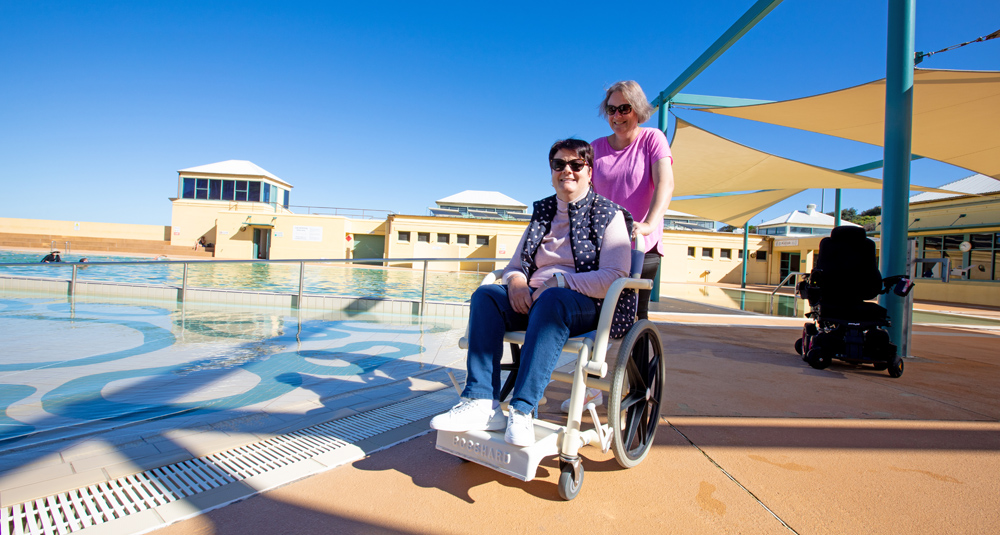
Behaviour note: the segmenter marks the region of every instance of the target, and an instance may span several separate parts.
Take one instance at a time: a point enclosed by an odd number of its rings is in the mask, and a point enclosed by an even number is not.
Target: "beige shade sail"
[[[912,147],[914,153],[1000,179],[1000,72],[916,69],[914,73]],[[884,142],[885,79],[846,89],[794,100],[732,108],[700,109],[702,111],[790,127],[881,146]]]
[[[725,223],[737,227],[742,226],[753,217],[774,204],[804,191],[800,189],[788,189],[764,191],[715,197],[707,197],[684,199],[673,199],[670,204],[670,209]]]
[[[701,129],[677,117],[675,135],[671,146],[674,157],[673,172],[675,179],[674,197],[733,192],[767,190],[800,190],[810,188],[882,189],[882,180],[811,165],[783,158],[741,145]],[[922,191],[943,191],[912,185],[911,189]]]

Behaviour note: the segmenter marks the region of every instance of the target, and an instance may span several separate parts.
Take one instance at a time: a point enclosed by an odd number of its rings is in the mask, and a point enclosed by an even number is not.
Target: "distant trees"
[[[874,230],[876,225],[877,219],[881,214],[881,206],[876,206],[858,213],[854,207],[841,210],[841,220],[851,222],[862,226],[869,231]],[[834,212],[830,211],[826,214],[834,217]]]
[[[727,225],[720,228],[718,232],[723,232],[732,233],[739,229],[742,229],[742,227],[736,227],[731,225]],[[749,228],[749,233],[752,234],[756,232],[756,226],[751,225]]]

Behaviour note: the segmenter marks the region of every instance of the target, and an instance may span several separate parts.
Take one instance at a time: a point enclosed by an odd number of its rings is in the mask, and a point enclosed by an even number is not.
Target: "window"
[[[263,193],[263,197],[262,202],[266,203],[270,203],[271,197],[271,188],[266,184],[264,184]]]
[[[731,259],[732,257],[732,250],[730,249],[720,249],[720,258],[725,259]]]
[[[450,234],[448,234],[438,233],[437,238],[437,243],[441,243],[446,244],[450,243]]]
[[[248,201],[256,202],[260,202],[261,193],[260,190],[261,183],[258,181],[248,181]]]
[[[741,249],[739,249],[738,252],[738,258],[739,260],[743,260],[744,256],[744,251]]]
[[[223,181],[222,194],[222,200],[234,200],[235,196],[234,181],[230,180]]]
[[[220,200],[222,192],[222,180],[214,179],[210,180],[209,195],[209,200]]]
[[[183,178],[182,195],[181,193],[182,198],[186,198],[190,199],[195,197],[195,178]]]
[[[702,251],[702,257],[705,258],[713,258],[714,256],[714,249],[712,248],[704,248],[703,246]]]
[[[690,245],[687,249],[687,255],[692,258],[695,257],[695,247],[690,247]]]
[[[476,240],[477,247],[478,246],[485,246],[489,244],[489,236],[477,235]]]
[[[430,233],[428,232],[418,232],[418,236],[417,236],[419,244],[420,243],[429,243],[430,241]]]
[[[399,231],[398,234],[398,241],[403,242],[410,242],[410,232],[408,231]]]
[[[766,261],[767,259],[767,252],[765,251],[757,251],[756,253],[756,257],[757,261]]]
[[[917,257],[931,259],[950,258],[951,280],[1000,280],[1000,270],[996,267],[1000,259],[1000,233],[977,233],[975,234],[966,234],[927,236],[921,238],[922,245]],[[920,276],[924,278],[940,278],[941,263],[921,263],[919,267]],[[971,247],[968,252],[960,250],[961,244],[967,241]]]
[[[235,182],[235,201],[248,201],[248,181],[239,180]]]
[[[208,199],[209,179],[196,179],[196,191],[195,198],[200,199]]]
[[[456,243],[459,245],[469,245],[469,235],[461,235],[461,234],[456,236]]]
[[[283,207],[288,210],[289,204],[289,200],[290,192],[287,190],[283,190]]]

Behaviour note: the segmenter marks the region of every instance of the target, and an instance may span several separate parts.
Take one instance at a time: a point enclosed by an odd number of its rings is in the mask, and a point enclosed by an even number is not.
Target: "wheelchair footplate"
[[[559,440],[564,427],[552,423],[534,419],[534,426],[536,442],[531,446],[521,447],[509,444],[504,439],[505,431],[479,431],[459,432],[437,431],[436,449],[496,470],[526,482],[533,480],[541,459],[559,454]]]

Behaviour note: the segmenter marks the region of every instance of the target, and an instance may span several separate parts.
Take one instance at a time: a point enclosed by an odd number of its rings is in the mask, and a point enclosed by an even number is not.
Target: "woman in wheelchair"
[[[471,300],[466,384],[459,405],[431,419],[430,426],[437,430],[458,432],[506,429],[505,441],[517,446],[528,446],[536,441],[532,416],[549,381],[563,347],[569,338],[594,330],[597,325],[603,298],[612,282],[628,275],[630,264],[630,238],[632,218],[626,210],[593,192],[591,185],[593,150],[589,143],[576,139],[556,141],[549,151],[549,163],[555,195],[534,203],[532,218],[502,276],[503,285],[484,285],[475,291]],[[525,331],[520,367],[512,392],[506,423],[499,407],[501,387],[500,363],[505,331]],[[611,336],[620,337],[635,321],[636,294],[631,292],[619,300]]]

